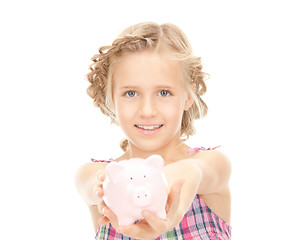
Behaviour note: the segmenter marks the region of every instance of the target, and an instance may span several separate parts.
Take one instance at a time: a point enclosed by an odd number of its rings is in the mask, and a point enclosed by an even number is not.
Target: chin
[[[133,146],[141,151],[147,152],[151,152],[155,153],[159,151],[162,146],[162,144],[155,144],[151,142],[153,141],[142,141],[141,143],[133,142],[132,143]]]

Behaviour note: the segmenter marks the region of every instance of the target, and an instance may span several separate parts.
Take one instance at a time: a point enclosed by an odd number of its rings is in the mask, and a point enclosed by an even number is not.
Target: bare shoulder
[[[82,165],[78,168],[76,173],[76,177],[78,177],[89,174],[94,173],[95,173],[97,169],[102,169],[106,167],[107,163],[103,162],[88,162]]]
[[[206,163],[206,164],[216,166],[214,167],[220,168],[226,171],[228,171],[228,173],[231,173],[232,167],[230,159],[223,153],[219,151],[215,150],[211,150],[207,151],[200,152],[194,157],[197,159],[201,160]]]
[[[198,194],[214,213],[229,223],[231,214],[231,197],[229,183],[232,168],[231,163],[228,157],[223,153],[219,151],[215,150],[208,150],[210,151],[199,152],[195,157],[198,164],[202,166],[203,172],[203,176],[202,183],[198,190]]]
[[[227,191],[229,188],[229,182],[231,174],[231,163],[229,159],[226,155],[219,151],[213,150],[201,152],[194,156],[192,160],[197,166],[201,169],[203,178],[202,179],[198,192],[200,194],[222,193]]]
[[[76,172],[75,177],[75,183],[78,189],[81,188],[83,188],[86,184],[88,182],[96,181],[97,179],[96,177],[98,172],[103,172],[107,164],[108,163],[100,162],[87,162],[79,167]]]
[[[204,151],[201,151],[197,153],[198,154],[194,156],[197,158],[204,158],[202,159],[209,157],[207,158],[211,158],[223,160],[228,160],[228,157],[223,153],[217,150],[208,150]]]

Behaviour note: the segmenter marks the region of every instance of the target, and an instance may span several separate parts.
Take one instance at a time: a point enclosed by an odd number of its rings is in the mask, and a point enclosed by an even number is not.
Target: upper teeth
[[[148,126],[135,125],[139,128],[141,128],[147,130],[151,130],[161,127],[162,125]]]

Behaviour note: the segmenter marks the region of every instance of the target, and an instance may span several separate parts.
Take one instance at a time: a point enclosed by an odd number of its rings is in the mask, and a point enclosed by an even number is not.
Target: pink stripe
[[[201,150],[201,151],[216,150],[214,149],[218,148],[222,146],[218,146],[211,148],[212,147],[207,148],[203,147],[195,148],[189,148],[188,150],[188,154],[196,153],[197,152]]]
[[[208,211],[207,207],[206,205],[206,209],[205,211],[209,224],[209,228],[208,232],[209,236],[211,233],[211,240],[215,240],[213,239],[217,240],[216,237],[216,236],[211,225],[211,219],[209,215],[210,215]]]
[[[104,162],[109,163],[113,160],[112,159],[108,160],[98,160],[91,158],[91,161],[94,162]]]

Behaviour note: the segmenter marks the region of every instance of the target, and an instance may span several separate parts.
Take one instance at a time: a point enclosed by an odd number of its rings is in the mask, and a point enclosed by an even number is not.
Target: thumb
[[[185,182],[185,179],[179,179],[172,185],[169,193],[167,203],[167,207],[166,211],[169,217],[171,217],[171,214],[174,214],[178,208],[180,203],[180,194],[183,186]]]

